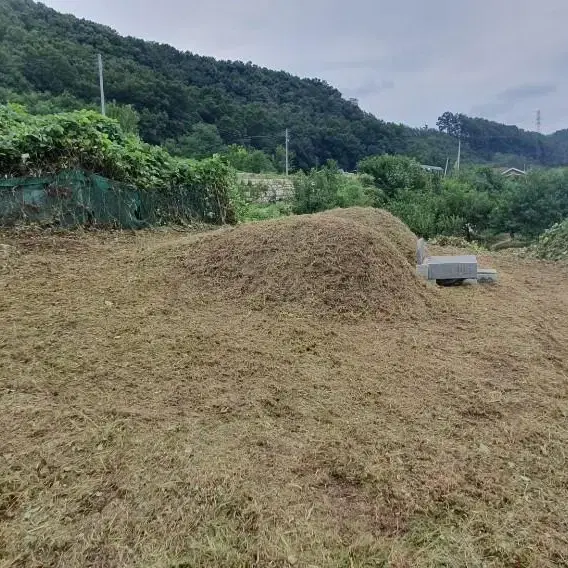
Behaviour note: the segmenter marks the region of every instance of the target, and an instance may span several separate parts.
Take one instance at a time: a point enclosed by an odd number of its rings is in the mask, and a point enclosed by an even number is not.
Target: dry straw
[[[206,289],[225,298],[248,302],[260,307],[283,307],[289,311],[337,314],[388,314],[421,310],[433,294],[416,278],[413,266],[407,261],[412,234],[399,220],[395,223],[390,215],[384,212],[368,212],[364,209],[300,216],[240,226],[234,229],[208,234],[188,249],[186,267],[193,278],[197,278]],[[397,241],[407,243],[401,253]]]

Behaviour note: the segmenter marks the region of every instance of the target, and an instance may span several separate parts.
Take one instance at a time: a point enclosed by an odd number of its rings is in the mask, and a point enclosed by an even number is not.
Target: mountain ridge
[[[454,137],[433,129],[421,129],[383,121],[344,97],[339,90],[321,79],[298,77],[284,70],[273,70],[247,62],[222,60],[177,49],[167,44],[121,35],[109,26],[61,13],[31,0],[0,0],[0,100],[24,102],[34,113],[86,107],[96,108],[99,96],[95,54],[102,53],[105,65],[105,86],[107,99],[123,105],[131,104],[140,115],[139,132],[147,142],[183,148],[186,138],[207,138],[212,150],[234,144],[252,147],[273,155],[284,145],[286,128],[291,133],[290,146],[296,167],[305,169],[334,158],[342,168],[352,170],[364,156],[381,153],[404,153],[429,164],[444,165],[447,157],[456,156],[457,142]],[[568,130],[546,136],[484,120],[467,117],[470,133],[464,131],[463,160],[519,166],[526,162],[545,165],[565,164],[568,145]],[[487,132],[492,140],[480,143],[480,130],[487,141]],[[496,142],[502,136],[511,139],[509,143]]]

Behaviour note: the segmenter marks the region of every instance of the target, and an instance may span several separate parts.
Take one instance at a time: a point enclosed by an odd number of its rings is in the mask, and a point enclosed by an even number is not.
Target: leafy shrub
[[[123,131],[129,134],[138,134],[139,132],[140,115],[134,108],[132,105],[121,105],[113,101],[107,105],[106,112],[107,116],[118,121]]]
[[[562,222],[554,225],[543,233],[539,238],[534,248],[535,255],[539,258],[550,260],[568,260],[568,218]]]
[[[559,223],[568,216],[568,169],[564,168],[549,170],[535,170],[528,175],[508,184],[505,190],[498,209],[495,214],[495,225],[497,229],[526,236],[534,237],[540,234],[553,224]]]
[[[190,131],[174,140],[170,139],[166,140],[164,145],[171,154],[182,157],[200,159],[211,156],[217,153],[222,153],[226,148],[216,126],[211,124],[197,123],[192,126]]]
[[[275,172],[276,170],[271,158],[266,154],[259,150],[250,150],[244,147],[236,145],[231,145],[226,152],[225,156],[229,164],[238,171],[242,172],[253,173]]]
[[[313,213],[339,207],[366,206],[371,204],[370,192],[356,177],[345,174],[340,170],[335,162],[329,161],[323,168],[311,171],[307,174],[301,173],[295,176],[294,183],[293,212],[299,214]]]
[[[367,158],[359,164],[359,170],[363,172],[367,179],[371,179],[374,186],[373,205],[387,208],[394,214],[399,217],[417,234],[426,237],[442,234],[450,235],[463,234],[466,226],[470,224],[481,230],[487,227],[496,201],[487,188],[493,181],[492,173],[486,169],[475,174],[481,189],[477,189],[469,179],[443,179],[438,175],[427,172],[413,159],[403,156],[382,155]]]
[[[196,193],[203,215],[217,222],[236,222],[236,213],[231,198],[231,192],[236,180],[234,172],[228,164],[218,157],[197,161],[174,158],[165,149],[144,143],[135,135],[125,134],[116,120],[101,115],[94,111],[80,111],[40,116],[29,115],[22,107],[15,105],[0,106],[0,174],[9,177],[27,176],[34,177],[50,175],[69,169],[82,169],[99,174],[116,181],[133,185],[139,189],[172,192],[182,188]]]
[[[382,192],[389,198],[394,198],[399,190],[410,189],[419,190],[428,186],[429,174],[424,171],[416,160],[405,156],[379,155],[366,158],[359,163],[358,170],[362,173],[366,174],[372,178],[376,188]]]
[[[390,201],[386,204],[386,208],[394,215],[403,220],[416,235],[428,238],[437,234],[437,216],[431,202],[429,202],[427,195],[420,192],[409,195],[397,200]]]
[[[241,221],[260,221],[279,218],[293,214],[291,205],[285,202],[278,202],[280,203],[266,204],[251,203],[246,207],[241,216]]]
[[[463,235],[467,224],[473,224],[480,219],[474,214],[475,208],[467,209],[468,198],[464,195],[455,195],[451,189],[445,188],[440,192],[435,192],[431,190],[416,191],[408,190],[399,192],[397,199],[389,201],[386,206],[392,213],[400,218],[418,235],[428,238],[438,235]]]

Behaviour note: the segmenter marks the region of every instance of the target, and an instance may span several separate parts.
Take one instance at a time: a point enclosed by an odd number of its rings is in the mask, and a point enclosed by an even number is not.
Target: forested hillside
[[[445,112],[438,120],[437,125],[440,131],[455,137],[461,136],[463,142],[468,146],[469,150],[479,161],[519,167],[530,164],[536,164],[548,166],[561,165],[568,163],[568,130],[558,131],[551,135],[545,136],[538,133],[525,131],[515,126],[501,124],[481,118],[472,118],[464,115]]]
[[[426,163],[444,166],[447,157],[455,158],[457,146],[455,137],[431,128],[416,129],[384,122],[361,110],[356,102],[344,99],[339,91],[318,79],[301,79],[284,72],[264,69],[250,63],[224,62],[179,51],[169,46],[121,36],[107,27],[61,14],[31,0],[0,0],[0,102],[21,102],[32,112],[42,113],[83,108],[97,108],[99,95],[96,62],[97,52],[104,56],[107,100],[123,105],[132,105],[139,115],[138,130],[146,142],[166,145],[170,151],[194,156],[198,147],[205,154],[221,151],[229,145],[238,144],[262,150],[272,156],[282,155],[286,127],[290,133],[290,147],[296,168],[308,168],[334,158],[344,169],[353,169],[362,157],[382,153],[404,153]],[[477,130],[469,129],[464,139],[463,160],[520,165],[524,163],[560,164],[565,162],[568,135],[560,133],[548,137],[474,119]]]

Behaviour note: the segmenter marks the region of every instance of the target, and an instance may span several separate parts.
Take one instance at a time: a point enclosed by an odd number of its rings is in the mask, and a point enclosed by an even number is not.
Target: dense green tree
[[[439,117],[437,121],[437,125],[440,131],[448,134],[455,137],[461,137],[464,133],[464,124],[466,117],[461,114],[454,114],[450,112],[445,112]]]
[[[501,194],[504,192],[507,185],[508,178],[505,178],[499,170],[487,166],[464,168],[459,175],[460,180],[466,182],[479,192],[486,192],[492,194]]]
[[[386,207],[406,222],[417,235],[429,238],[438,235],[467,235],[466,227],[471,226],[479,233],[491,227],[491,215],[500,200],[483,191],[478,191],[467,181],[454,178],[449,178],[442,181],[440,187],[436,188],[432,186],[419,189],[407,188],[398,192],[395,198],[387,201]]]
[[[272,156],[272,161],[278,173],[285,173],[286,169],[286,151],[284,145],[278,145],[275,150]],[[296,160],[294,151],[289,151],[288,156],[289,172],[296,170]]]
[[[216,126],[211,124],[199,123],[192,126],[191,133],[182,136],[175,140],[167,140],[165,146],[172,154],[192,158],[202,158],[225,151],[225,146]]]
[[[299,173],[294,179],[293,211],[298,214],[313,213],[339,207],[364,206],[370,205],[372,200],[368,188],[355,176],[345,174],[339,168],[337,162],[330,160],[320,169],[314,169],[307,173]]]
[[[115,102],[112,102],[106,106],[106,115],[110,118],[112,118],[118,121],[123,131],[130,134],[139,134],[139,128],[140,116],[138,113],[131,105],[120,105]]]
[[[380,155],[366,158],[359,163],[358,170],[362,173],[367,174],[373,178],[374,184],[383,193],[389,198],[393,198],[399,190],[408,189],[419,190],[425,188],[428,182],[429,174],[423,170],[418,162],[414,159],[403,156]]]
[[[244,147],[236,145],[231,145],[226,151],[225,156],[229,164],[237,170],[241,172],[258,173],[269,173],[277,171],[270,157],[260,150],[248,149]]]
[[[568,217],[568,169],[555,169],[553,170],[537,170],[522,178],[508,184],[499,206],[494,214],[494,225],[496,230],[502,230],[526,236],[536,236],[555,223],[559,222]]]

